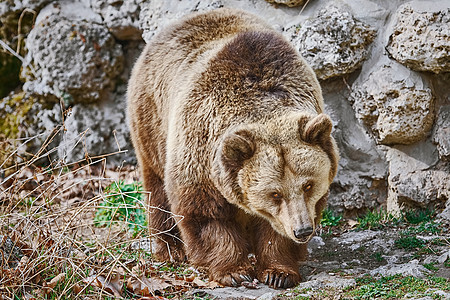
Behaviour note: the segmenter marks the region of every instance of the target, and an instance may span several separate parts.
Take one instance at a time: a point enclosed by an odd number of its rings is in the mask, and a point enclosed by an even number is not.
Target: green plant
[[[426,268],[431,271],[435,271],[439,270],[438,268],[434,266],[436,263],[430,263],[422,265]]]
[[[105,189],[106,192],[104,201],[100,205],[96,212],[94,219],[94,224],[99,227],[106,226],[110,226],[115,223],[120,222],[126,222],[131,231],[136,235],[146,228],[146,219],[143,205],[144,195],[142,191],[142,185],[138,183],[125,184],[122,180],[118,182],[114,182]]]
[[[376,229],[376,230],[384,228],[387,224],[391,223],[395,223],[399,221],[391,214],[389,214],[382,209],[380,211],[374,210],[370,211],[370,210],[361,218],[357,218],[358,224],[359,223],[357,228],[365,230],[366,229]]]
[[[322,214],[321,225],[325,227],[334,227],[339,226],[342,220],[342,215],[338,215],[333,212],[333,211],[329,209],[325,209]]]
[[[346,291],[346,296],[350,296],[354,299],[402,299],[407,295],[417,297],[426,296],[429,292],[430,289],[439,289],[447,291],[450,290],[450,281],[447,279],[439,277],[430,277],[423,279],[410,276],[393,275],[393,276],[382,277],[378,280],[368,276],[357,279],[356,278],[357,286],[350,290]]]
[[[394,242],[397,247],[400,248],[411,250],[419,249],[423,248],[426,243],[426,242],[414,236],[402,236]]]
[[[434,211],[429,209],[418,209],[416,210],[410,210],[406,211],[403,213],[403,217],[408,223],[413,224],[418,224],[431,221],[431,219],[434,213]]]
[[[376,261],[380,262],[384,261],[383,254],[382,252],[377,252],[373,254],[372,257],[375,258]]]

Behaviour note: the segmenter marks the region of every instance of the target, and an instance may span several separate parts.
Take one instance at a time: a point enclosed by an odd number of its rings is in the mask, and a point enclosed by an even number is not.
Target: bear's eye
[[[282,198],[282,194],[277,192],[273,192],[271,195],[271,197],[275,200],[280,200]]]
[[[303,192],[308,192],[312,190],[312,184],[306,184],[308,185],[304,186],[303,190],[305,191]]]

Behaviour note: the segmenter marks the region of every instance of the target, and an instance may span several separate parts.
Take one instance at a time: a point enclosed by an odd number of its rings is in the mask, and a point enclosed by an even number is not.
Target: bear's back
[[[166,156],[170,157],[179,156],[184,158],[194,155],[198,158],[192,158],[193,163],[204,164],[213,151],[214,144],[226,130],[241,123],[264,122],[271,118],[294,111],[308,111],[313,114],[321,113],[323,104],[320,87],[312,70],[289,43],[285,39],[262,20],[250,14],[237,10],[223,8],[183,19],[157,34],[144,50],[133,70],[128,91],[128,114],[133,116],[130,121],[133,143],[147,150],[142,154],[150,156],[142,161],[151,161],[162,178]],[[197,150],[188,155],[193,148]]]

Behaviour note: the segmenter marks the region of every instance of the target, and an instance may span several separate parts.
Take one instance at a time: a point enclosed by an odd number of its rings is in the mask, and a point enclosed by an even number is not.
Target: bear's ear
[[[332,128],[332,122],[329,116],[324,114],[320,114],[310,119],[304,117],[299,120],[299,125],[300,137],[306,142],[312,144],[317,144],[322,145],[330,139]]]
[[[229,167],[230,169],[234,169],[242,167],[243,162],[248,159],[252,157],[255,151],[255,145],[253,137],[250,131],[244,129],[242,130],[236,131],[230,134],[224,139],[222,149],[222,160],[225,166]]]

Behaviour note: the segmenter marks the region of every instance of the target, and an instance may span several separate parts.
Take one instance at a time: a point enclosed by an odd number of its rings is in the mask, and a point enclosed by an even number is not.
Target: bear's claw
[[[225,286],[232,286],[236,287],[241,285],[241,283],[246,281],[251,282],[253,281],[253,277],[249,274],[251,274],[251,270],[248,270],[244,268],[240,270],[231,272],[221,272],[212,278],[214,280]]]
[[[265,275],[265,279],[263,282],[267,285],[272,288],[289,288],[295,286],[300,280],[300,276],[297,274],[286,273],[286,272],[275,270],[266,270]]]
[[[241,279],[244,281],[252,282],[253,280],[251,276],[247,275],[240,275]]]

